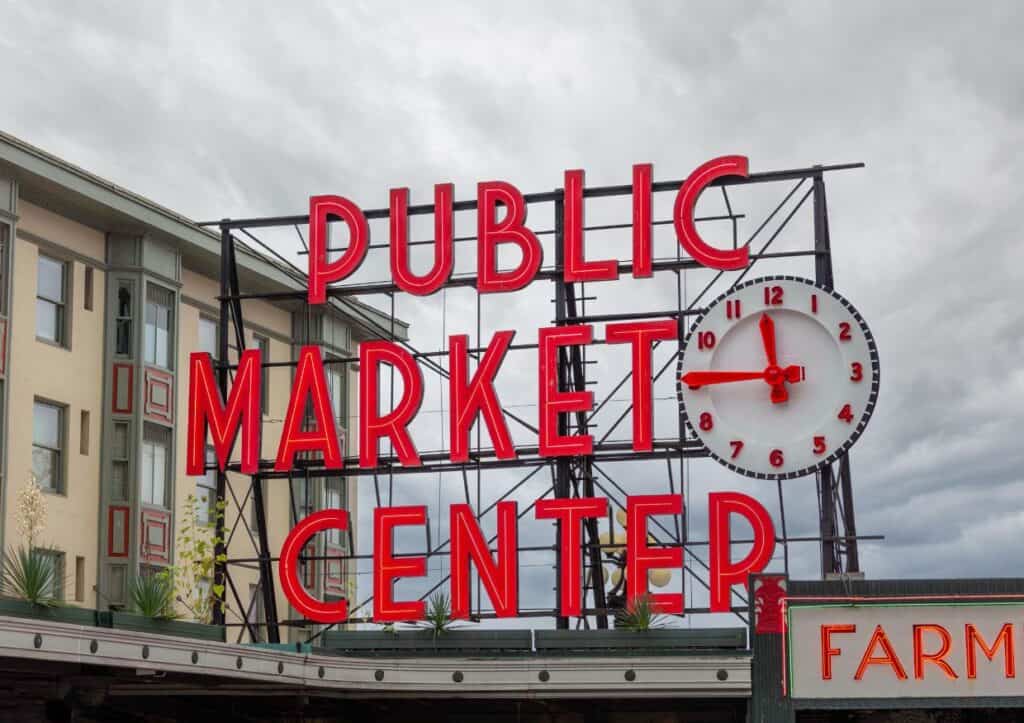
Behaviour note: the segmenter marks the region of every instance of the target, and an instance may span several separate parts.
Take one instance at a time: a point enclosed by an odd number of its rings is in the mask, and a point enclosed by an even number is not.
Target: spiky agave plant
[[[137,576],[132,580],[129,593],[133,610],[144,616],[155,619],[173,619],[179,616],[174,609],[174,584],[170,576],[163,573]]]
[[[23,600],[42,607],[57,607],[63,602],[56,594],[59,582],[52,555],[39,548],[20,546],[16,548],[9,548],[4,560],[2,576],[2,590],[5,595]]]
[[[443,634],[454,628],[451,612],[450,600],[447,594],[437,592],[429,598],[422,627],[433,632],[435,637]]]
[[[659,612],[658,606],[650,595],[642,595],[629,604],[622,615],[622,627],[627,630],[638,632],[646,631],[663,627],[667,624],[666,616]]]

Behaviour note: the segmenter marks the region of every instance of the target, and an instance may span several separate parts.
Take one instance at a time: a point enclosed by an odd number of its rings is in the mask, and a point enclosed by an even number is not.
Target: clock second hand
[[[784,368],[780,368],[771,366],[762,371],[689,371],[681,377],[681,381],[692,389],[696,389],[704,386],[716,384],[755,380],[763,380],[773,385],[773,390],[776,385],[782,385],[782,380],[776,381],[776,377],[782,376],[787,382],[794,383],[801,381],[804,375],[803,367],[796,365],[791,365]]]

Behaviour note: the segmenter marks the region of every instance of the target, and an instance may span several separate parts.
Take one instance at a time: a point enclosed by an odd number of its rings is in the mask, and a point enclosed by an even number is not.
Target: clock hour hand
[[[759,326],[768,364],[772,368],[777,368],[777,355],[774,320],[764,311],[759,319]],[[788,393],[782,380],[767,380],[771,385],[770,399],[773,404],[786,402],[788,398]]]

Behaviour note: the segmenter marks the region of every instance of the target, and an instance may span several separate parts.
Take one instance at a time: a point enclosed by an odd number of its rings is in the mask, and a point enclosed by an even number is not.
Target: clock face
[[[734,471],[757,478],[792,478],[810,474],[848,449],[861,434],[875,406],[879,385],[879,362],[875,342],[863,318],[843,296],[807,280],[787,275],[749,280],[715,300],[693,326],[678,360],[677,390],[685,423],[716,460]]]

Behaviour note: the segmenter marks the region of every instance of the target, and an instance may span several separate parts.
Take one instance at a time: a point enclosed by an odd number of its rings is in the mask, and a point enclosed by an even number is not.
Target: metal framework
[[[688,329],[685,319],[702,311],[698,305],[716,283],[734,287],[766,259],[812,259],[817,282],[832,287],[833,271],[825,188],[825,173],[863,167],[858,163],[751,174],[748,178],[718,179],[726,214],[696,218],[698,222],[725,222],[731,225],[734,245],[749,245],[751,265],[741,272],[719,272],[692,297],[684,293],[686,271],[699,267],[676,246],[675,258],[655,258],[654,276],[673,275],[676,303],[672,309],[588,315],[587,302],[597,300],[592,289],[562,279],[563,224],[562,190],[524,195],[528,206],[553,205],[552,227],[534,233],[553,236],[554,264],[541,269],[537,278],[553,282],[554,323],[558,325],[674,317],[679,323],[679,350]],[[467,502],[471,502],[469,475],[477,474],[476,512],[479,519],[547,468],[551,476],[551,486],[519,513],[522,518],[541,497],[607,496],[614,507],[623,507],[629,484],[616,480],[608,470],[612,462],[644,460],[662,466],[669,492],[683,492],[689,459],[708,456],[700,442],[688,435],[680,414],[677,436],[655,439],[653,452],[633,452],[629,441],[611,438],[632,409],[630,404],[595,440],[592,456],[541,459],[535,446],[518,446],[516,460],[497,460],[492,449],[480,446],[479,428],[470,463],[450,463],[446,449],[422,451],[423,468],[404,469],[393,454],[381,455],[377,468],[359,468],[355,458],[346,458],[344,475],[372,481],[379,504],[382,480],[387,480],[389,504],[394,476],[412,473],[453,473],[461,475]],[[218,605],[215,622],[238,627],[239,640],[245,629],[260,638],[259,623],[237,590],[231,572],[239,566],[258,567],[268,642],[279,642],[281,625],[306,625],[309,621],[282,619],[275,602],[274,552],[269,548],[263,486],[327,475],[314,461],[300,461],[292,472],[274,472],[272,460],[261,460],[259,474],[245,477],[234,464],[217,476],[217,495],[227,503],[228,513],[218,521],[218,538],[229,541],[244,527],[256,554],[233,558],[224,542],[218,545],[215,578],[234,608],[245,612],[242,622],[228,622]],[[305,273],[254,234],[263,229],[294,229],[303,253],[307,250],[302,233],[308,215],[218,221],[203,225],[220,227],[221,265],[218,382],[226,396],[234,366],[230,361],[230,338],[239,352],[246,347],[243,302],[252,300],[305,302],[305,291],[261,293],[240,289],[236,247],[266,255],[299,281]],[[776,486],[781,517],[778,534],[787,573],[791,542],[818,543],[822,574],[859,571],[858,538],[856,530],[849,459],[845,456],[816,473],[819,516],[819,536],[788,536],[782,482]],[[616,605],[605,596],[603,565],[617,562],[611,541],[601,544],[597,519],[588,521],[581,542],[585,564],[584,613],[576,625],[607,627]],[[327,290],[331,300],[377,296],[387,301],[386,324],[360,304],[346,304],[345,313],[361,336],[395,339],[395,285],[390,280],[340,285]],[[738,238],[738,220],[748,217],[734,210],[729,188],[749,184],[785,184],[781,199],[767,212],[746,241]],[[701,551],[708,541],[690,538],[685,520],[672,526],[656,524],[655,542],[686,549],[685,573],[706,588],[707,564]],[[586,348],[561,348],[557,375],[561,389],[583,391],[591,384]],[[773,252],[772,245],[809,201],[813,218],[813,247]],[[629,371],[590,411],[560,416],[559,431],[564,434],[590,433],[596,416],[629,381]],[[480,474],[486,470],[520,468],[525,476],[502,490],[496,501],[484,509],[480,500]],[[426,370],[447,379],[447,372],[439,360],[448,353],[444,350],[421,351],[408,341],[399,341]],[[631,185],[585,188],[586,200],[630,196]],[[522,611],[522,616],[554,617],[558,627],[568,627],[571,620],[557,615],[558,589],[549,608]],[[304,560],[339,559],[346,566],[371,556],[354,554],[351,542],[345,556],[307,556]],[[431,543],[428,530],[427,549],[420,553],[430,558],[447,555],[447,539]],[[352,622],[365,620],[369,599],[349,602]],[[653,183],[654,194],[679,190],[681,180]],[[506,417],[535,435],[537,428],[506,407]],[[453,275],[449,287],[473,286],[476,275]],[[484,350],[480,338],[481,308],[477,301],[477,347],[469,350],[477,360]],[[628,222],[587,226],[589,232],[631,228]],[[554,551],[557,566],[558,545],[520,546],[520,551]],[[652,375],[655,382],[675,365],[676,353]],[[733,613],[745,620],[747,600],[740,594]],[[476,200],[455,202],[455,212],[476,210]],[[433,213],[433,205],[410,206],[410,216]],[[245,523],[245,508],[251,499],[256,530]],[[365,212],[368,219],[387,219],[386,208]],[[481,608],[478,582],[476,596],[478,619],[493,615]],[[328,364],[354,364],[357,358],[327,359]],[[513,344],[511,350],[537,349],[537,344]],[[455,243],[475,242],[475,236],[456,237]],[[619,263],[620,272],[630,272],[631,263]],[[289,482],[290,498],[295,509],[294,486]],[[386,242],[370,245],[371,249],[387,249]],[[294,367],[295,361],[270,365]],[[654,220],[656,228],[672,220]],[[690,607],[688,614],[708,612]],[[223,519],[234,520],[227,530]]]

